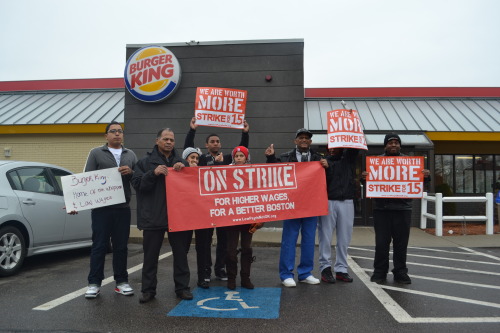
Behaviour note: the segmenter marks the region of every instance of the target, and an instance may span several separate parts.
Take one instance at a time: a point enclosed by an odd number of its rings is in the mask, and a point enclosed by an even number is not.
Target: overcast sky
[[[459,87],[486,86],[500,87],[500,0],[330,0],[326,1],[264,0],[243,1],[233,0],[200,1],[146,0],[0,0],[0,81],[123,77],[126,44],[173,43],[177,42],[303,38],[305,42],[305,87],[342,87],[455,86]]]

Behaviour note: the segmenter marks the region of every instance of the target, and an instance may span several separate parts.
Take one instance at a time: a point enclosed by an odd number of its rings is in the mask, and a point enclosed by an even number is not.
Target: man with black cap
[[[296,285],[293,272],[295,265],[296,244],[298,239],[299,231],[301,234],[301,254],[300,263],[297,268],[298,280],[303,283],[310,284],[320,284],[319,279],[315,278],[312,274],[314,263],[314,259],[315,239],[318,216],[293,219],[283,221],[283,226],[279,268],[280,279],[285,287],[295,287]],[[279,159],[275,155],[273,143],[268,147],[265,152],[267,163],[288,162],[297,162],[320,161],[324,168],[328,168],[328,162],[322,156],[310,149],[313,134],[305,128],[297,130],[294,142],[297,147],[280,155]]]
[[[411,280],[407,273],[409,272],[406,264],[407,250],[410,232],[412,203],[410,199],[380,198],[374,198],[375,205],[373,213],[376,243],[374,265],[374,271],[371,277],[372,282],[380,283],[385,282],[389,268],[389,253],[391,240],[393,244],[393,269],[394,281],[401,284],[411,284]],[[384,142],[385,152],[382,156],[406,156],[400,153],[401,147],[401,140],[398,134],[390,133],[385,136]],[[424,181],[428,182],[430,173],[428,169],[423,169]],[[368,173],[365,170],[362,175],[362,181],[364,181]]]

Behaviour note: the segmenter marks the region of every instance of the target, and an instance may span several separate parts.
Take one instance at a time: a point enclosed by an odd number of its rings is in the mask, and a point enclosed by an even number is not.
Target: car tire
[[[26,256],[26,249],[25,240],[21,232],[16,227],[10,226],[0,228],[0,276],[8,276],[16,274],[20,269]]]

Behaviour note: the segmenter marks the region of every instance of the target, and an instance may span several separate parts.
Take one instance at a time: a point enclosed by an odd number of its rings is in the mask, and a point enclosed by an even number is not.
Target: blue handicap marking
[[[172,310],[168,314],[168,316],[203,317],[228,318],[248,318],[271,319],[279,318],[279,312],[281,292],[281,288],[256,288],[252,290],[239,288],[235,290],[230,290],[225,287],[211,287],[207,289],[198,288],[193,291],[193,300],[183,300]]]

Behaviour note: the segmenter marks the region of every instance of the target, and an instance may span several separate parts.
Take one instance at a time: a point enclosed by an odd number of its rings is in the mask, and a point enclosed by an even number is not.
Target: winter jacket
[[[136,191],[137,203],[137,227],[141,230],[166,230],[168,227],[165,176],[161,175],[155,176],[154,171],[158,165],[165,165],[171,167],[178,162],[182,162],[187,167],[187,163],[178,155],[174,149],[168,160],[159,151],[156,144],[152,152],[148,153],[147,156],[138,161],[134,170],[134,174],[131,181],[132,185]]]
[[[83,171],[86,172],[117,167],[115,158],[108,148],[107,143],[102,146],[98,147],[92,149],[89,154]],[[124,175],[122,178],[123,185],[126,202],[124,203],[108,206],[102,208],[110,207],[113,208],[128,208],[131,197],[130,181],[133,175]],[[122,146],[122,150],[120,162],[120,166],[128,166],[133,170],[137,162],[137,158],[134,152]]]
[[[385,198],[374,198],[374,210],[385,210],[383,211],[392,210],[412,210],[412,199]],[[408,156],[403,154],[395,155],[386,155],[385,153],[379,156]],[[430,181],[430,176],[424,179],[424,185]]]
[[[232,163],[232,158],[231,154],[224,154],[223,158],[223,162],[215,162],[215,158],[209,153],[201,154],[198,166],[217,165],[228,165]],[[190,128],[186,136],[185,140],[184,149],[190,147],[195,147],[194,142],[196,131]],[[243,146],[248,148],[249,144],[249,133],[242,132],[241,140],[239,146]]]
[[[279,159],[278,157],[277,159],[275,155],[267,156],[266,157],[266,162],[269,163],[276,163],[283,162],[281,163],[290,162],[298,162],[296,154],[296,149],[293,149],[289,151],[280,155]],[[309,150],[311,156],[309,160],[310,161],[319,161],[323,158],[320,154],[313,151],[314,150]]]
[[[355,177],[355,169],[356,161],[359,151],[358,149],[344,149],[342,154],[334,156],[328,156],[327,159],[329,166],[326,170],[328,200],[350,200],[355,198],[356,188],[354,177]]]

